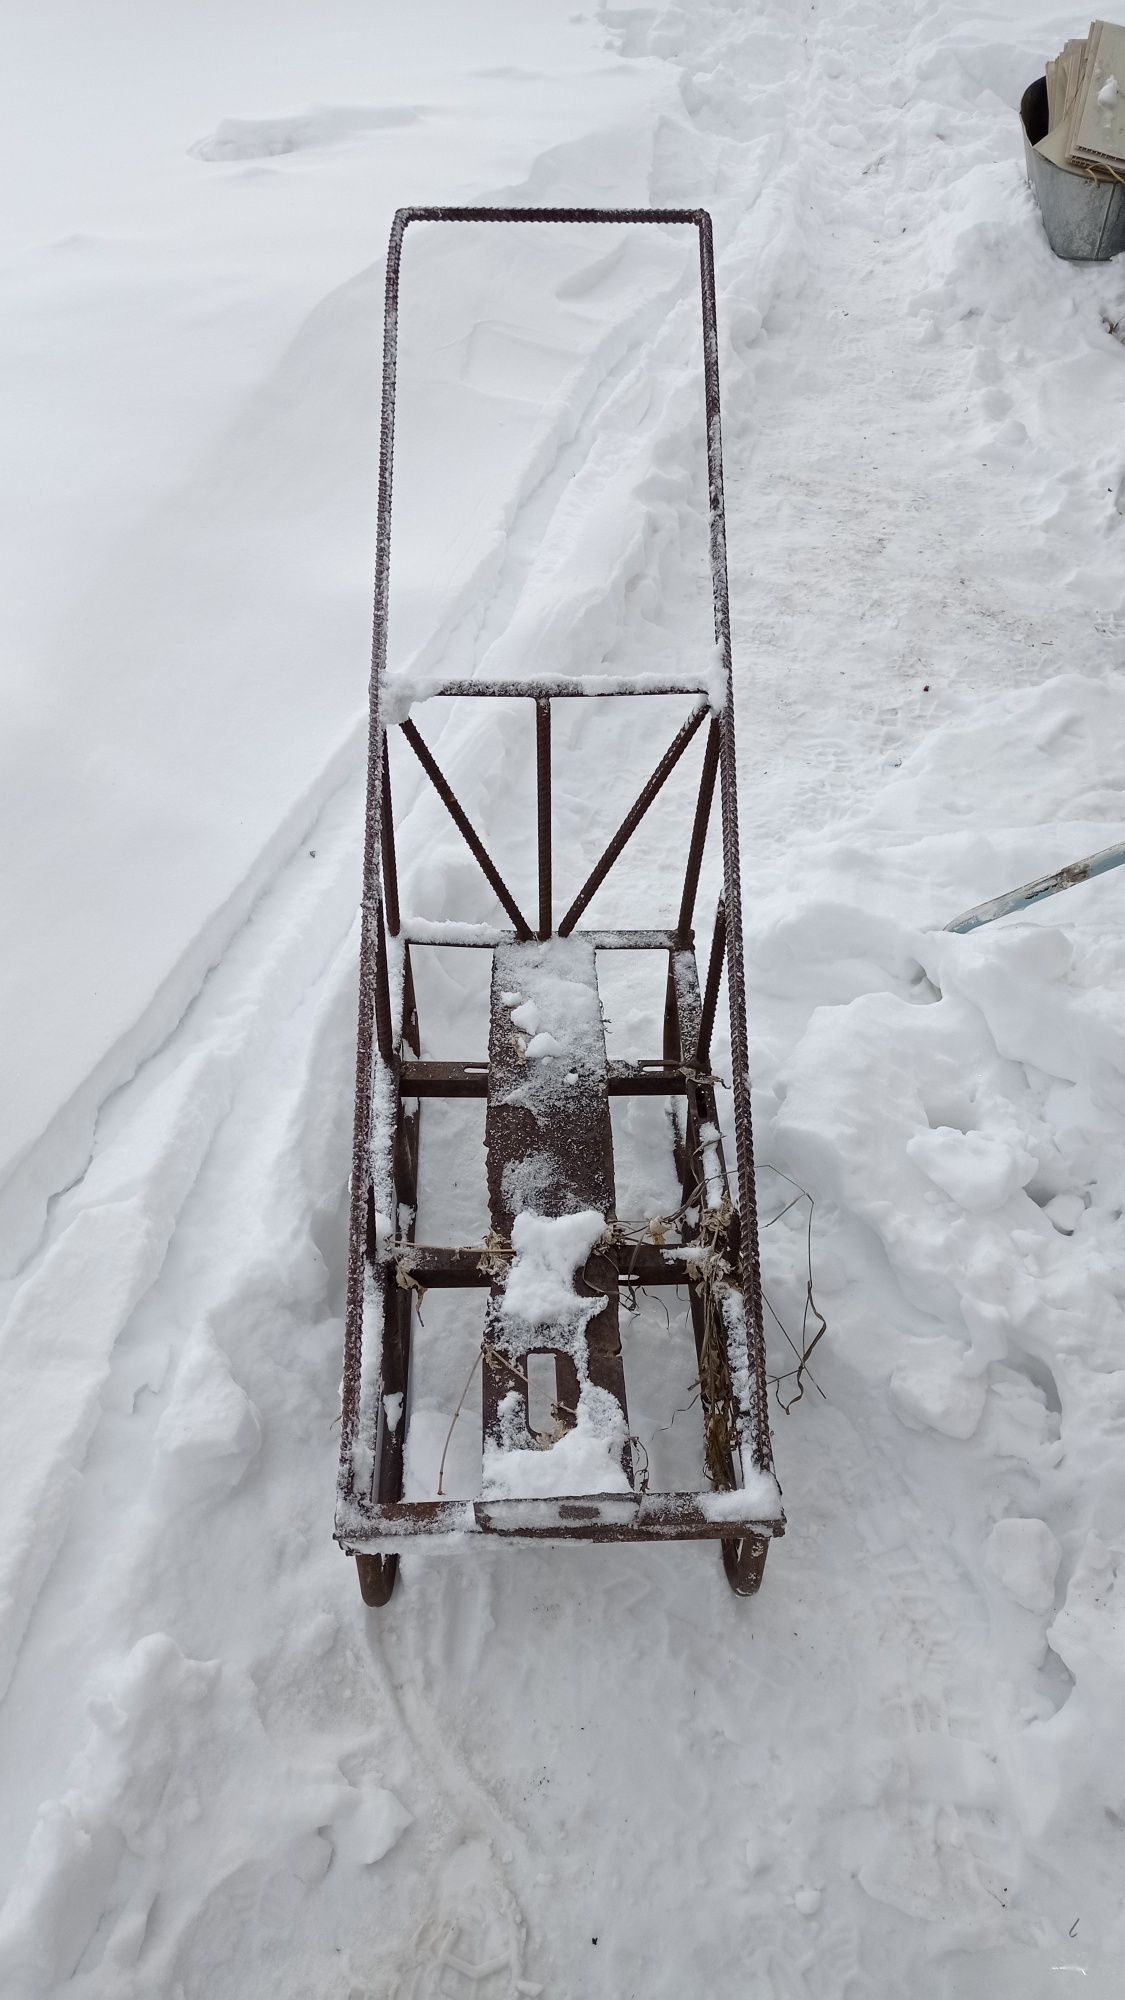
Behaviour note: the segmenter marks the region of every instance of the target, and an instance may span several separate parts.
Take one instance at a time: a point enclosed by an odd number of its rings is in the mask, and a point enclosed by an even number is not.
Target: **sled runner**
[[[785,1532],[769,1437],[750,1109],[712,240],[706,211],[414,208],[397,213],[388,253],[354,1145],[336,1540],[356,1558],[364,1601],[379,1606],[392,1594],[400,1552],[417,1537],[450,1536],[467,1546],[480,1534],[546,1542],[718,1539],[730,1587],[746,1596],[759,1588],[770,1538]],[[698,231],[703,325],[703,372],[716,652],[714,669],[651,679],[449,681],[428,692],[461,702],[517,699],[527,712],[527,759],[535,764],[537,909],[521,909],[426,743],[424,698],[390,722],[385,697],[399,271],[406,227],[430,221],[525,225],[593,223],[686,225]],[[620,824],[585,881],[556,888],[552,836],[552,720],[563,701],[642,704],[647,697],[678,698],[683,720],[654,770],[623,777]],[[403,1498],[413,1342],[423,1337],[415,1301],[436,1287],[486,1292],[479,1364],[482,1479],[478,1498]],[[652,1491],[631,1429],[619,1323],[621,1287],[682,1287],[690,1308],[705,1442],[698,1491]],[[441,922],[412,922],[401,914],[387,732],[393,727],[415,757],[490,886],[505,922],[489,929],[451,909]],[[463,1248],[416,1240],[419,1159],[428,1102],[445,1097],[483,1099],[490,1230],[482,1244]],[[580,919],[691,744],[702,767],[671,908],[638,913],[651,927],[609,930],[585,927]],[[636,1093],[675,1101],[670,1131],[681,1201],[669,1229],[628,1233],[617,1220],[609,1100]],[[415,954],[439,945],[492,954],[488,1044],[472,1062],[426,1060],[415,992]],[[637,950],[663,954],[663,1047],[607,1058],[598,985],[599,959]],[[711,1049],[724,972],[729,1013],[736,1200],[719,1134]],[[711,821],[721,839],[723,887],[701,977],[693,923]],[[530,1364],[553,1363],[553,1421],[549,1432],[532,1428]]]

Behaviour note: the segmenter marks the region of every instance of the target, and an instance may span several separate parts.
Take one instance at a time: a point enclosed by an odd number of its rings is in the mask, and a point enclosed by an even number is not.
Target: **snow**
[[[987,1381],[967,1364],[962,1345],[942,1335],[926,1340],[904,1341],[905,1355],[893,1368],[888,1386],[892,1405],[907,1427],[931,1428],[951,1438],[966,1439],[972,1436],[980,1421],[987,1397]]]
[[[809,1917],[815,1916],[820,1907],[822,1898],[820,1890],[810,1886],[802,1886],[795,1891],[793,1897],[793,1904],[800,1914]]]
[[[166,1407],[155,1430],[156,1449],[163,1453],[170,1476],[188,1502],[210,1498],[239,1484],[260,1448],[261,1424],[256,1408],[231,1375],[226,1360],[216,1347],[200,1343],[193,1348],[178,1378],[175,1400]]]
[[[522,1054],[536,1065],[548,1056],[567,1072],[597,1073],[602,1055],[602,1020],[594,974],[594,952],[582,938],[554,938],[541,945],[515,947],[505,953],[503,964],[519,972],[522,990],[504,1002],[521,1037]],[[538,1076],[534,1068],[511,1095],[512,1101],[528,1103],[534,1108],[550,1102],[558,1087],[555,1066]]]
[[[1050,1612],[1054,1609],[1056,1578],[1062,1556],[1061,1546],[1043,1520],[1008,1517],[997,1523],[988,1540],[987,1551],[990,1568],[1017,1604],[1032,1613]]]
[[[488,1499],[539,1498],[554,1495],[629,1493],[631,1488],[620,1459],[626,1435],[619,1404],[609,1393],[586,1383],[581,1387],[573,1425],[548,1446],[522,1445],[519,1440],[525,1433],[522,1399],[514,1394],[504,1400],[512,1405],[510,1426],[504,1426],[505,1410],[501,1404],[503,1445],[486,1444],[483,1457],[483,1494]]]
[[[572,1281],[606,1231],[605,1216],[591,1209],[550,1219],[526,1210],[514,1217],[511,1240],[515,1253],[500,1301],[501,1316],[534,1328],[572,1321],[582,1326],[601,1307],[598,1299],[581,1298]]]
[[[571,1351],[578,1369],[579,1393],[572,1419],[559,1436],[531,1442],[523,1398],[513,1390],[500,1404],[501,1441],[486,1440],[483,1456],[482,1492],[486,1499],[631,1492],[630,1483],[621,1460],[627,1434],[621,1407],[612,1395],[589,1382],[585,1336],[587,1323],[602,1310],[602,1298],[579,1295],[573,1280],[606,1232],[606,1217],[592,1210],[546,1218],[527,1209],[513,1217],[512,1241],[515,1252],[499,1302],[499,1320],[492,1337],[501,1341],[509,1330],[516,1351],[522,1351],[537,1329],[549,1328],[552,1351]]]
[[[719,1491],[703,1494],[701,1504],[706,1518],[713,1520],[757,1518],[762,1519],[776,1518],[781,1512],[781,1496],[775,1477],[748,1465],[745,1469],[742,1487],[728,1492]]]
[[[915,1135],[906,1144],[906,1156],[959,1207],[976,1212],[999,1209],[1034,1176],[1038,1163],[1035,1156],[982,1132],[962,1132],[957,1127],[940,1126]]]
[[[0,1349],[4,1532],[0,1536],[0,1992],[14,2000],[402,2000],[449,1992],[828,1999],[1121,1992],[1125,1483],[1122,1479],[1125,877],[1111,874],[963,938],[943,928],[966,908],[1125,836],[1125,694],[1121,686],[1125,271],[1054,260],[1024,181],[1016,104],[1067,30],[1044,0],[607,7],[425,0],[411,9],[85,8],[12,2],[0,88],[2,437]],[[769,1304],[795,1337],[805,1305],[809,1189],[815,1296],[829,1319],[800,1401],[773,1421],[789,1522],[752,1603],[729,1593],[713,1545],[519,1547],[482,1533],[406,1549],[392,1606],[370,1615],[329,1535],[338,1425],[384,245],[397,203],[468,199],[707,204],[715,224],[762,1265]],[[590,231],[407,240],[393,662],[400,692],[526,911],[537,907],[528,704],[423,701],[449,674],[713,679],[694,276],[687,237]],[[416,937],[457,913],[418,987],[428,1054],[484,1055],[496,904],[441,808],[394,750],[404,908]],[[684,697],[555,705],[556,894],[570,900],[682,716]],[[484,1295],[427,1292],[405,1427],[408,1491],[429,1493],[448,1437],[447,1494],[482,1490],[478,1389],[449,1429],[482,1334]],[[622,1310],[630,1419],[660,1489],[691,1490],[703,1443],[682,1294]],[[478,1105],[424,1105],[418,1240],[436,1240],[435,1179],[448,1166],[447,1241],[480,1242],[487,1225]],[[668,1215],[679,1201],[658,1100],[613,1100],[621,1216]],[[643,901],[668,904],[696,767],[688,755],[628,850]],[[607,1034],[660,1031],[662,978],[604,952]],[[582,1400],[580,1427],[512,1473],[553,1482],[560,1449],[611,1482],[613,1414]],[[515,1269],[571,1298],[583,1248],[528,1216]],[[511,1000],[565,1051],[583,1032],[523,977]],[[615,870],[589,921],[637,920]],[[770,1318],[770,1371],[796,1365]]]

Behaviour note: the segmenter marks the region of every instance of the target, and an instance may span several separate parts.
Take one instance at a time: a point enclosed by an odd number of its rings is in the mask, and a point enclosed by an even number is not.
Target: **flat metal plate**
[[[485,1138],[492,1231],[510,1242],[516,1215],[525,1211],[553,1219],[592,1210],[612,1221],[615,1202],[606,1052],[593,946],[587,939],[555,937],[545,942],[510,943],[495,950],[492,973],[488,1093]],[[525,1325],[504,1311],[503,1285],[494,1286],[486,1317],[483,1413],[484,1440],[496,1449],[520,1430],[500,1421],[499,1404],[515,1390],[523,1402],[524,1427],[530,1435],[526,1357],[531,1353],[555,1356],[558,1427],[571,1430],[583,1380],[609,1393],[619,1405],[626,1434],[628,1422],[618,1316],[618,1273],[612,1257],[595,1251],[573,1281],[579,1298],[604,1297],[605,1303],[580,1331]]]

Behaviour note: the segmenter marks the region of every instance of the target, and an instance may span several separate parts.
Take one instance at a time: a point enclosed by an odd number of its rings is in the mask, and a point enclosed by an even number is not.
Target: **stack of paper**
[[[1057,59],[1047,62],[1048,132],[1035,149],[1056,165],[1076,171],[1114,177],[1125,173],[1125,27],[1095,20],[1086,38],[1068,40]]]

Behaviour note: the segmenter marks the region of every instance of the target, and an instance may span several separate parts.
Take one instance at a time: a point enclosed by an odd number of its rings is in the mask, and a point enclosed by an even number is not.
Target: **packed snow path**
[[[936,928],[968,904],[1125,833],[1125,695],[1119,690],[1124,279],[1052,259],[1023,186],[1014,105],[1066,28],[1039,0],[972,5],[762,3],[552,19],[538,76],[463,67],[461,98],[518,135],[500,156],[466,126],[448,188],[405,119],[309,111],[300,63],[272,53],[270,92],[290,91],[289,120],[220,102],[193,163],[213,204],[243,205],[275,155],[308,240],[307,269],[253,340],[209,412],[218,440],[135,556],[129,520],[79,609],[115,619],[127,658],[97,744],[109,790],[114,757],[207,743],[224,685],[232,696],[191,828],[136,862],[139,897],[150,865],[168,928],[121,968],[117,912],[27,875],[84,978],[34,1000],[70,1060],[66,1003],[97,1024],[65,1104],[35,1075],[17,1101],[42,1119],[10,1220],[2,1374],[0,1991],[16,2000],[200,2000],[682,1996],[774,2000],[1052,1994],[1075,1964],[1085,1994],[1121,1991],[1125,1523],[1123,886],[1112,878],[966,940]],[[709,1549],[419,1552],[387,1614],[370,1618],[329,1536],[340,1350],[359,871],[365,613],[381,290],[372,227],[319,244],[326,174],[373,203],[453,193],[547,201],[706,202],[717,236],[756,1117],[763,1221],[786,1208],[790,1174],[815,1196],[814,1279],[829,1325],[802,1401],[775,1428],[790,1527],[752,1604],[734,1602]],[[473,573],[443,607],[442,645],[482,650],[526,624],[627,647],[638,616],[673,634],[693,597],[660,522],[692,506],[690,341],[653,274],[584,264],[589,345],[568,355],[574,390],[494,484],[508,532],[489,558],[488,617],[472,616]],[[650,544],[626,550],[596,603],[581,565],[561,563],[570,485],[616,518],[640,498]],[[442,746],[487,837],[503,839],[505,743],[447,734]],[[800,1324],[806,1219],[800,1205],[764,1233],[766,1289],[782,1321]],[[91,818],[90,884],[144,841],[157,809],[127,765],[119,814]],[[137,718],[178,580],[192,603],[177,708]],[[298,629],[278,688],[246,676],[283,561],[282,612]],[[418,1381],[417,1462],[440,1450],[464,1369]],[[420,795],[414,886],[440,892],[454,853]],[[610,785],[561,803],[572,838],[595,848]],[[480,1135],[448,1131],[473,1234]],[[675,419],[647,453],[643,386],[657,368]],[[191,674],[224,624],[237,629],[212,684]],[[299,290],[326,293],[278,363]],[[42,964],[33,899],[11,963]],[[435,1035],[471,1002],[434,988]],[[35,793],[13,791],[36,848]]]

